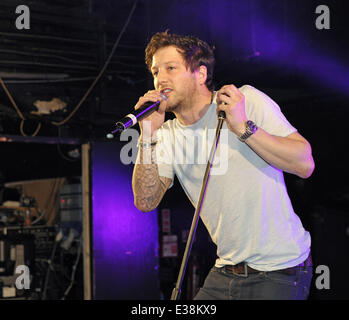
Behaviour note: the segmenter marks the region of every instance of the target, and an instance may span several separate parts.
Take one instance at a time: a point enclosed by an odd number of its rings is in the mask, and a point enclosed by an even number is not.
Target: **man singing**
[[[196,207],[201,190],[206,164],[201,161],[203,151],[211,149],[212,141],[208,132],[216,129],[218,111],[223,110],[226,116],[222,130],[227,134],[220,142],[226,149],[225,157],[221,152],[218,162],[224,162],[226,170],[210,177],[200,216],[217,248],[217,259],[195,299],[209,300],[224,299],[307,299],[312,274],[310,250],[311,243],[310,234],[304,229],[300,220],[294,211],[284,182],[283,171],[293,174],[305,179],[313,173],[314,165],[310,145],[287,120],[276,103],[264,93],[249,85],[238,88],[231,84],[224,85],[220,90],[214,92],[213,81],[214,57],[212,49],[207,43],[192,36],[182,36],[163,32],[154,34],[146,49],[146,63],[153,76],[155,90],[148,91],[136,104],[136,109],[149,101],[161,101],[159,109],[140,123],[141,132],[137,161],[134,168],[132,185],[136,207],[142,211],[150,211],[158,206],[166,191],[172,184],[175,173],[192,204]],[[165,112],[172,112],[177,118],[165,122]],[[193,135],[197,138],[193,144]]]

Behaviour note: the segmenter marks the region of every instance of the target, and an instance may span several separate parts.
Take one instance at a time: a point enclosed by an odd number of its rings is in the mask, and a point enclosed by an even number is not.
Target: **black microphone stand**
[[[225,112],[221,110],[218,114],[218,122],[215,135],[215,139],[213,144],[211,150],[204,177],[199,200],[196,208],[188,238],[180,269],[176,285],[172,292],[171,300],[179,300],[181,292],[182,285],[187,264],[189,259],[190,253],[194,240],[197,227],[199,220],[204,198],[208,183],[211,169],[214,158],[215,153],[219,142],[221,128],[225,119]]]

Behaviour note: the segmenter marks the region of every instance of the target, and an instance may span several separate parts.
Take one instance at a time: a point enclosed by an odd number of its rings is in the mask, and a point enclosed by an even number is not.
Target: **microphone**
[[[218,118],[221,119],[225,119],[226,118],[226,114],[225,111],[221,110],[218,112]]]
[[[114,134],[118,132],[120,132],[120,133],[126,129],[131,127],[135,125],[140,121],[148,116],[155,111],[157,111],[161,102],[159,99],[158,101],[154,102],[150,102],[150,101],[145,103],[139,108],[137,110],[133,110],[132,113],[131,113],[127,115],[115,124],[117,128],[106,136],[109,140],[110,139],[114,138]],[[163,94],[161,92],[161,97],[165,100],[167,100],[167,97]]]

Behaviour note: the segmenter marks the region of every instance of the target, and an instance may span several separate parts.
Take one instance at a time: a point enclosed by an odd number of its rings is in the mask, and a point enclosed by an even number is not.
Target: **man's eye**
[[[156,72],[153,72],[153,75],[154,77],[158,75],[158,74],[157,70]]]
[[[170,70],[174,70],[176,68],[172,66],[169,66],[168,69]]]

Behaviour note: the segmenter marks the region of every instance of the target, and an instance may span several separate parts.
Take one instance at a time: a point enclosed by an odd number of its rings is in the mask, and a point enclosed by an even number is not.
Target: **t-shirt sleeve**
[[[258,127],[260,127],[267,132],[272,135],[278,136],[285,137],[298,130],[291,125],[282,112],[278,104],[274,101],[268,96],[264,93],[257,89],[251,86],[247,85],[240,88],[241,92],[245,95],[245,100],[246,114],[248,118],[256,123]]]

